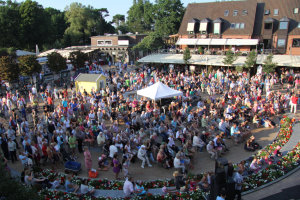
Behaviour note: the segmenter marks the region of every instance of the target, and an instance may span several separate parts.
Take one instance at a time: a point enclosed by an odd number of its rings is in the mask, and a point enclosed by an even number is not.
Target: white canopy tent
[[[160,82],[158,82],[148,87],[137,91],[137,95],[143,96],[149,98],[153,100],[159,100],[165,98],[169,98],[177,96],[181,96],[184,94],[180,91],[178,91],[168,87],[168,86]]]

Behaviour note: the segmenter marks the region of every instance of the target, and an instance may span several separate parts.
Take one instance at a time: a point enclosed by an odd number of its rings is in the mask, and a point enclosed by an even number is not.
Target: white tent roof
[[[170,98],[176,96],[181,96],[184,94],[180,91],[178,91],[168,87],[168,86],[160,82],[158,82],[148,87],[137,91],[137,95],[143,96],[154,100],[157,100],[165,98]]]

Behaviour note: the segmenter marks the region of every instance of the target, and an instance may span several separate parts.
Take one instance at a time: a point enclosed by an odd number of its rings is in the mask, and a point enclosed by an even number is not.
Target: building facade
[[[225,51],[230,46],[242,52],[248,52],[252,49],[257,49],[266,52],[270,52],[277,54],[300,55],[300,0],[245,0],[243,1],[232,1],[205,3],[193,3],[188,5],[178,33],[179,38],[176,44],[182,48],[188,47],[196,49],[201,47],[213,53]]]
[[[91,48],[94,49],[99,49],[101,52],[106,53],[111,57],[111,61],[114,62],[121,62],[119,61],[126,62],[135,61],[137,57],[138,58],[144,55],[139,55],[140,52],[136,52],[132,50],[132,47],[140,42],[143,38],[147,36],[148,35],[142,34],[132,34],[120,35],[114,34],[114,35],[92,36],[91,39]]]

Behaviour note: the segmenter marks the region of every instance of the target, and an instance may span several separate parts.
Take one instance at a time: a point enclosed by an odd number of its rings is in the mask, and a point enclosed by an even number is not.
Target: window
[[[245,16],[249,13],[248,12],[247,10],[243,10],[242,13],[243,16]]]
[[[278,39],[277,42],[277,47],[284,47],[285,45],[285,39]]]
[[[106,42],[105,40],[105,45],[111,45],[112,43],[112,41],[111,40],[107,40]]]
[[[300,28],[300,22],[298,22],[298,24],[297,28]]]
[[[265,23],[265,29],[272,29],[272,23]]]
[[[279,15],[279,9],[274,9],[274,14],[272,15],[277,16]]]
[[[104,45],[104,41],[102,40],[97,40],[97,45],[99,46]]]
[[[264,12],[264,15],[269,15],[270,14],[270,10],[266,9]]]
[[[231,29],[235,29],[235,23],[231,23],[230,28]]]
[[[296,38],[298,39],[293,39],[292,46],[293,47],[300,47],[300,38]]]
[[[239,29],[240,27],[240,23],[236,23],[235,25],[235,29]]]
[[[191,34],[194,34],[194,31],[190,31],[187,33]]]
[[[199,30],[201,33],[206,32],[203,34],[206,34],[207,28],[207,23],[202,22],[201,21]]]
[[[280,22],[279,27],[279,29],[284,30],[284,29],[288,29],[288,22]]]
[[[224,16],[228,16],[229,14],[229,10],[225,10],[224,12]]]
[[[237,16],[238,14],[238,10],[234,10],[233,12],[233,16]]]
[[[220,34],[220,29],[221,23],[214,23],[214,34]]]
[[[193,31],[194,31],[194,25],[196,24],[192,23],[188,23],[187,26],[187,30],[188,32]]]
[[[241,23],[240,25],[240,29],[244,29],[245,25],[245,23]]]
[[[294,14],[298,14],[299,12],[299,8],[294,8],[293,12]]]

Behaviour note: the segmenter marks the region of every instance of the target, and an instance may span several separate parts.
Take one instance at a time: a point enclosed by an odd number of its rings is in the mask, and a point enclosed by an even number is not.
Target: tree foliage
[[[74,67],[75,69],[84,67],[85,61],[89,60],[88,59],[88,56],[84,53],[80,51],[75,51],[70,53],[69,59]]]
[[[62,70],[68,69],[67,68],[66,63],[66,59],[58,53],[56,52],[52,52],[52,53],[47,55],[48,61],[48,65],[51,70],[57,73],[61,71]]]
[[[251,68],[256,64],[257,54],[255,50],[252,50],[247,57],[245,63],[244,68],[250,69]]]
[[[156,4],[154,6],[154,15],[155,27],[155,31],[159,32],[162,36],[169,36],[169,35],[177,33],[179,29],[183,16],[184,12],[184,8],[183,5],[180,0],[156,0]]]
[[[153,12],[154,12],[153,8],[153,4],[148,1],[150,0],[138,0],[133,2],[133,4],[128,11],[127,23],[130,31],[134,33],[136,32],[143,33],[149,32],[151,29],[152,24],[154,23],[153,18]]]
[[[277,66],[277,63],[275,63],[271,60],[273,60],[273,54],[269,54],[265,60],[263,64],[263,68],[262,66],[263,72],[267,73],[271,73],[274,72]]]
[[[37,59],[37,57],[33,55],[28,55],[26,56],[22,56],[18,58],[20,71],[20,74],[24,76],[31,76],[36,73],[39,73],[41,70],[41,66],[36,59]]]
[[[147,50],[151,51],[155,50],[160,49],[163,47],[164,43],[161,36],[157,33],[156,32],[152,32],[147,36],[132,49],[137,50]]]
[[[109,12],[106,8],[96,9],[90,6],[85,6],[80,3],[74,2],[76,3],[71,3],[69,7],[67,7],[65,12],[65,16],[69,25],[65,32],[65,34],[70,36],[72,44],[80,45],[90,43],[90,36],[95,35],[103,35],[106,30],[109,32],[114,32],[113,26],[105,21],[105,17],[109,16]]]
[[[8,172],[3,166],[2,159],[0,162],[0,178],[1,176],[0,183],[0,193],[1,199],[10,200],[16,200],[20,199],[25,200],[42,200],[42,198],[38,195],[38,191],[30,187],[23,186],[21,182],[16,180],[16,179],[11,178],[9,173]]]
[[[230,45],[228,52],[227,50],[224,58],[223,61],[222,61],[224,65],[231,66],[232,66],[232,64],[236,61],[237,57],[237,54],[236,56],[232,50],[232,48]]]
[[[190,59],[191,59],[190,49],[187,47],[186,47],[183,53],[183,59],[185,64],[188,64]]]
[[[5,81],[12,82],[17,81],[19,76],[19,68],[16,62],[15,63],[15,59],[10,56],[1,56],[0,59],[0,76],[2,80],[7,80]]]
[[[125,22],[125,15],[117,14],[115,16],[114,14],[112,21],[116,26],[116,27],[120,27],[119,26],[124,24]]]
[[[42,44],[46,42],[50,32],[49,31],[49,27],[50,21],[45,12],[42,6],[37,3],[37,2],[29,0],[27,0],[21,4],[19,9],[21,20],[20,29],[21,27],[21,34],[24,36],[22,41],[23,45],[23,46],[27,46],[28,49],[34,49],[36,43],[37,44]]]

